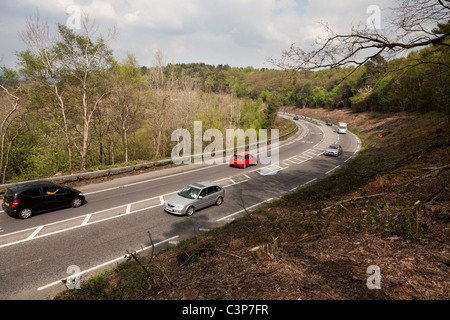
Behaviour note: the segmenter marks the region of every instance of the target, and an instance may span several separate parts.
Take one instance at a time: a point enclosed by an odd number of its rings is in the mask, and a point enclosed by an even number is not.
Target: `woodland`
[[[438,23],[431,32],[440,40],[426,46],[411,50],[402,57],[386,58],[381,53],[366,59],[363,63],[322,68],[316,70],[273,67],[260,69],[232,67],[226,64],[214,66],[203,63],[179,64],[166,63],[164,53],[159,51],[154,55],[152,66],[140,66],[133,53],[120,62],[109,47],[113,35],[97,34],[87,18],[81,30],[74,31],[63,25],[49,26],[38,18],[28,21],[24,32],[19,34],[29,49],[17,53],[17,69],[1,67],[0,92],[0,175],[2,183],[7,183],[121,165],[168,158],[176,142],[171,141],[171,133],[178,128],[193,130],[193,121],[202,121],[204,130],[211,128],[222,130],[233,128],[252,129],[273,128],[279,107],[294,106],[301,108],[349,109],[354,112],[381,112],[388,113],[407,112],[436,113],[448,118],[450,125],[449,96],[449,23]]]

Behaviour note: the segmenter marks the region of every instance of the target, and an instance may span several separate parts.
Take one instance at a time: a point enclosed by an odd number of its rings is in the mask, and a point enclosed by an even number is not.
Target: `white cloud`
[[[127,53],[135,54],[141,64],[150,65],[155,50],[162,50],[170,62],[202,62],[214,64],[229,64],[235,66],[248,66],[261,67],[269,56],[277,56],[292,43],[309,46],[324,31],[319,22],[328,22],[333,29],[340,32],[348,32],[352,25],[365,22],[368,17],[366,10],[369,5],[374,4],[374,0],[190,0],[148,0],[144,1],[132,0],[42,0],[38,2],[34,0],[17,0],[0,3],[0,12],[17,17],[8,19],[7,33],[0,30],[2,44],[0,55],[8,58],[3,60],[12,60],[20,42],[16,34],[25,27],[24,20],[35,14],[37,7],[42,18],[48,16],[50,23],[65,23],[68,18],[67,8],[74,5],[78,6],[97,22],[101,29],[114,26],[118,26],[119,34],[111,46],[120,59]],[[390,5],[394,0],[376,0],[381,9]],[[0,26],[4,18],[0,17]]]

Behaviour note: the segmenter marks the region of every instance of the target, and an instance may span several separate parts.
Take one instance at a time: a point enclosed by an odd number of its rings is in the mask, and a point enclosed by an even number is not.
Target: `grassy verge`
[[[365,117],[359,116],[350,123],[365,143],[365,149],[346,167],[314,185],[303,187],[292,193],[223,227],[188,240],[154,255],[131,256],[129,261],[84,282],[81,289],[63,292],[56,299],[377,299],[448,299],[448,267],[450,259],[448,255],[449,215],[449,130],[444,118],[415,115]],[[383,290],[368,290],[365,284],[367,267],[374,264],[381,267],[383,278]],[[251,249],[262,244],[272,244],[276,241],[277,248],[261,261],[252,258]]]

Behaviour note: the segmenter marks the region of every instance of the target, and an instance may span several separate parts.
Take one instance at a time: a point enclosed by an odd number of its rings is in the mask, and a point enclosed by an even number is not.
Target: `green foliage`
[[[291,72],[270,69],[236,68],[225,65],[214,66],[201,63],[160,65],[152,67],[140,66],[132,53],[122,62],[114,61],[112,52],[102,37],[91,39],[85,35],[77,33],[63,25],[56,25],[59,37],[43,47],[45,59],[33,48],[18,53],[19,72],[2,67],[2,83],[18,91],[21,107],[27,114],[20,120],[25,126],[14,139],[8,140],[12,143],[6,175],[7,181],[43,177],[74,170],[95,168],[137,161],[147,161],[170,157],[170,151],[173,146],[169,136],[175,129],[184,128],[191,130],[195,120],[203,121],[203,129],[214,128],[221,130],[232,128],[253,129],[273,128],[279,107],[286,106],[332,108],[350,108],[356,112],[386,112],[415,111],[431,114],[449,115],[450,79],[449,43],[434,45],[411,53],[406,57],[387,61],[381,56],[374,57],[358,68],[325,69],[315,72]],[[82,67],[84,56],[81,52],[87,53],[91,65],[84,74]],[[443,34],[450,28],[448,23],[438,25],[433,32]],[[5,136],[10,138],[17,130]]]

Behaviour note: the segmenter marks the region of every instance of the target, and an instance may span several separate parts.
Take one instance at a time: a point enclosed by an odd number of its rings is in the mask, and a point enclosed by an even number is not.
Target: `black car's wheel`
[[[23,209],[19,212],[18,217],[21,219],[27,219],[31,217],[33,213],[32,209],[28,208],[24,208],[26,209]]]
[[[186,213],[187,216],[192,216],[194,213],[195,212],[195,208],[193,206],[189,206],[191,207],[187,208]]]
[[[218,206],[219,206],[223,203],[223,199],[224,198],[221,197],[217,198],[215,205],[216,204]]]
[[[74,198],[71,202],[71,206],[75,208],[78,207],[80,207],[82,205],[83,201],[84,200],[80,197],[78,197]]]

